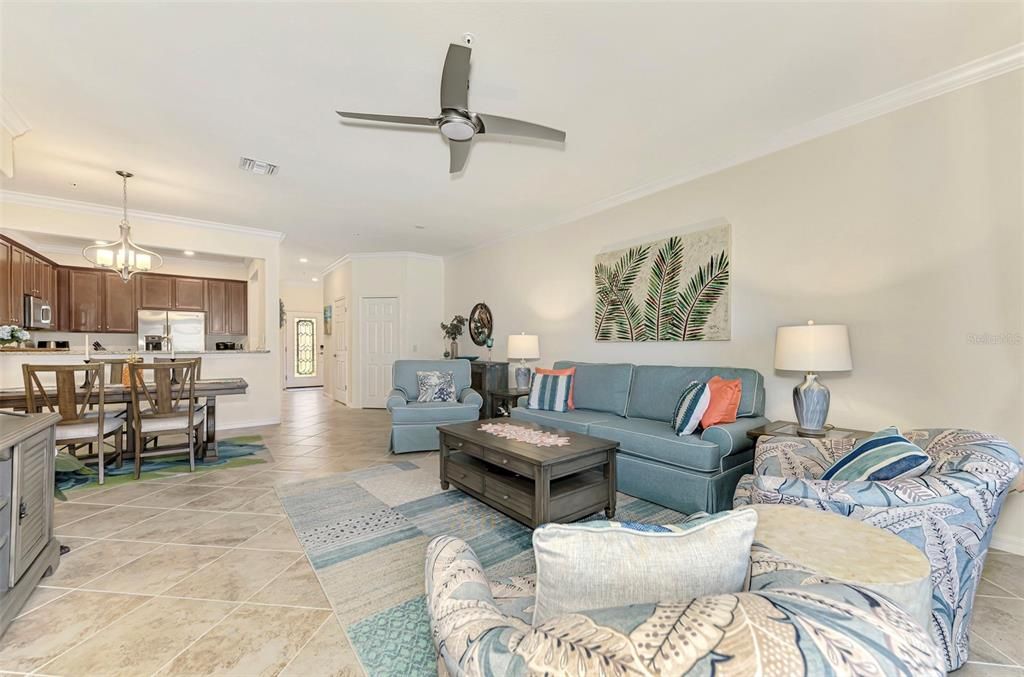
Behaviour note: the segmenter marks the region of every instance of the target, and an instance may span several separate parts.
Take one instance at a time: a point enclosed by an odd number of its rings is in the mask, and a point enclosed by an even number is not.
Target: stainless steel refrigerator
[[[172,347],[177,352],[200,352],[205,350],[205,312],[166,311],[154,310],[139,310],[138,315],[138,344],[140,352],[159,350],[169,351]]]

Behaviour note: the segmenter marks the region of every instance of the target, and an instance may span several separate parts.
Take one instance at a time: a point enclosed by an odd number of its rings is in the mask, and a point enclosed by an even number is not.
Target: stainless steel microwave
[[[48,329],[52,328],[53,320],[51,306],[40,298],[29,295],[25,295],[24,300],[24,326],[28,329]]]

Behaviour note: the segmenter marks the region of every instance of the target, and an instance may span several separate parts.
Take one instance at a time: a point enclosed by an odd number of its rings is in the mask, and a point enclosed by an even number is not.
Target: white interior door
[[[392,365],[399,355],[399,299],[392,297],[382,298],[363,298],[361,304],[360,333],[361,339],[362,406],[369,408],[383,408],[392,386]]]
[[[286,313],[286,329],[285,382],[287,388],[323,386],[323,336],[321,318],[307,313]]]
[[[332,334],[334,347],[333,397],[337,401],[349,405],[348,375],[349,371],[349,330],[347,302],[345,298],[334,301]]]

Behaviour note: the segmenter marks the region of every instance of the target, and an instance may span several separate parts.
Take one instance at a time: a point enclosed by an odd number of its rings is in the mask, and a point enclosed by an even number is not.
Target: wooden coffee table
[[[440,426],[440,486],[446,490],[452,485],[501,512],[531,527],[554,521],[573,521],[603,509],[608,518],[614,517],[616,505],[616,442],[517,420],[512,425],[550,432],[570,439],[568,446],[541,447],[496,436],[478,429],[485,423],[511,423],[508,418],[495,419]]]

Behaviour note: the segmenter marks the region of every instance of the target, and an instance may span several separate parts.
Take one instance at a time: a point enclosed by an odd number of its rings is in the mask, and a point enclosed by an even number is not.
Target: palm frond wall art
[[[731,336],[729,299],[731,230],[728,223],[708,229],[681,234],[624,249],[599,253],[595,258],[594,274],[595,294],[594,335],[596,341],[676,341],[729,340]]]

